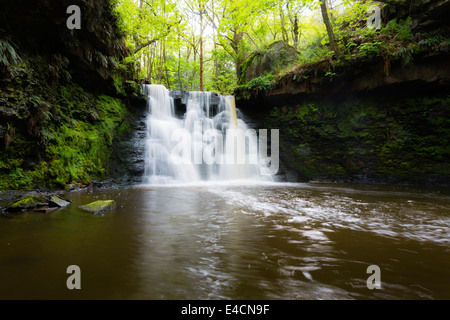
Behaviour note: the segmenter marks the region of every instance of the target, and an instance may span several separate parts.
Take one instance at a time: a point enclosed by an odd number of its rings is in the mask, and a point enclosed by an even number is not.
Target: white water
[[[258,162],[257,148],[251,148],[257,143],[251,144],[249,139],[244,136],[248,128],[245,122],[237,117],[234,105],[234,97],[228,96],[220,96],[220,102],[217,106],[211,105],[211,92],[189,92],[186,112],[182,118],[176,116],[174,110],[174,101],[169,95],[169,91],[163,85],[144,85],[144,92],[148,97],[148,103],[149,113],[146,121],[147,127],[145,162],[144,183],[153,184],[194,183],[205,181],[229,181],[233,180],[268,181],[270,177],[261,175],[261,167]],[[234,147],[231,141],[235,141]]]

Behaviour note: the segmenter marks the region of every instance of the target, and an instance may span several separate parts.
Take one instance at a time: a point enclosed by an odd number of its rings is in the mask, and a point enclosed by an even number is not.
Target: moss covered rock
[[[5,208],[5,212],[22,212],[27,210],[34,209],[38,207],[42,207],[48,205],[46,199],[40,197],[34,196],[26,196],[14,201],[9,205]]]
[[[79,206],[79,208],[86,211],[91,212],[97,215],[103,214],[116,208],[116,202],[113,200],[102,200],[100,201],[96,201],[92,203],[85,205]]]
[[[322,179],[346,182],[406,183],[413,184],[446,185],[450,184],[450,125],[449,116],[450,96],[446,95],[400,100],[392,98],[384,102],[373,98],[341,103],[327,102],[305,103],[272,108],[268,114],[259,116],[265,129],[280,129],[280,158],[286,167],[297,175],[298,179],[304,181]]]
[[[239,84],[243,84],[250,81],[255,78],[264,76],[264,75],[275,72],[282,67],[298,61],[299,53],[295,48],[282,41],[276,41],[268,46],[261,52],[255,52],[243,63],[242,70],[242,74],[240,75]]]

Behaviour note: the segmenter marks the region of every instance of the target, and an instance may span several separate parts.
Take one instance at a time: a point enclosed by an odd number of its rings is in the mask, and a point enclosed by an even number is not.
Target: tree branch
[[[165,33],[156,38],[155,38],[144,43],[139,43],[139,42],[136,35],[134,36],[134,40],[138,43],[136,48],[134,52],[135,55],[137,53],[141,50],[155,42],[158,41],[167,36],[170,34],[170,30],[173,25],[168,25]],[[182,21],[180,20],[178,23],[179,23]]]

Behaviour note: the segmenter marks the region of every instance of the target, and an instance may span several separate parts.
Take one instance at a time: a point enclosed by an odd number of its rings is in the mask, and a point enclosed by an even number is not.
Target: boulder
[[[2,215],[9,217],[13,217],[18,214],[27,212],[48,213],[55,211],[61,207],[65,207],[71,204],[71,201],[63,199],[57,195],[53,195],[49,198],[45,197],[46,196],[41,197],[30,195],[24,196],[19,199],[12,202],[7,207],[2,210]]]
[[[171,90],[169,92],[169,96],[173,98],[174,102],[175,112],[177,115],[182,116],[186,113],[188,100],[189,100],[189,91]],[[221,95],[215,92],[211,92],[209,103],[210,107],[216,107],[220,104],[221,100]]]
[[[38,207],[43,207],[48,206],[47,200],[46,199],[34,196],[25,196],[16,201],[11,204],[6,208],[5,207],[5,212],[22,212],[26,210],[34,209]]]
[[[267,46],[263,51],[254,53],[243,63],[242,72],[239,81],[241,85],[255,78],[263,76],[269,73],[274,73],[279,67],[288,65],[297,62],[300,53],[293,47],[282,41],[277,41]]]
[[[101,215],[116,208],[116,202],[113,200],[102,200],[100,201],[96,201],[92,203],[85,205],[79,206],[79,208],[85,211],[91,212],[97,215]]]

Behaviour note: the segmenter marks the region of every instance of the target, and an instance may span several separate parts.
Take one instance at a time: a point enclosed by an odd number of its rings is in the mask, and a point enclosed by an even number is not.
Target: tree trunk
[[[240,32],[236,32],[236,30],[234,30],[233,39],[231,46],[233,50],[235,53],[233,58],[235,63],[237,80],[239,81],[241,75],[242,63],[242,59],[240,49],[240,43],[244,35],[244,33]]]
[[[337,44],[335,38],[333,30],[330,19],[329,18],[328,10],[326,0],[321,0],[321,4],[320,5],[324,24],[325,24],[330,44],[331,48],[339,58],[340,52]]]
[[[199,3],[199,7],[200,23],[200,73],[200,91],[204,91],[203,82],[203,18],[204,10],[203,5],[200,1]]]
[[[178,86],[179,90],[183,90],[183,87],[181,79],[181,47],[179,47],[178,52],[177,70],[178,82]]]
[[[279,5],[280,21],[281,26],[282,34],[283,41],[287,44],[289,41],[289,39],[288,34],[285,27],[285,22],[284,13],[282,7],[282,1],[279,1]]]
[[[203,39],[201,35],[200,40],[200,91],[204,91],[203,82]]]
[[[293,45],[295,49],[298,49],[299,33],[298,21],[298,17],[296,15],[294,18],[293,31],[294,37],[293,35],[294,41]]]
[[[158,83],[160,84],[162,80],[163,68],[163,63],[162,48],[163,44],[161,42],[159,49],[159,68],[158,79]]]
[[[167,86],[168,89],[171,90],[170,79],[167,66],[167,60],[166,47],[164,46],[163,54],[164,58],[165,75],[166,76]]]

